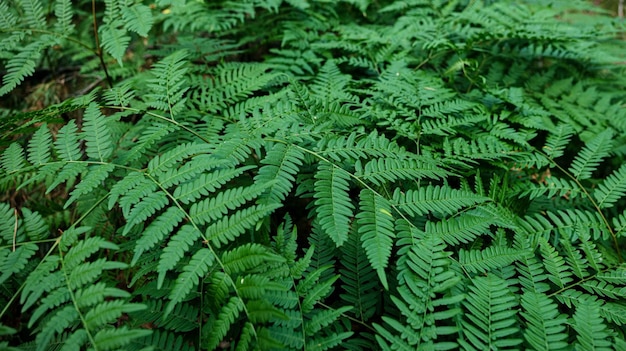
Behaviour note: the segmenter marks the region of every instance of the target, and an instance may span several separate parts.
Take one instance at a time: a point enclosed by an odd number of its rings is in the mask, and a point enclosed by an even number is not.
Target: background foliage
[[[0,62],[2,69],[0,188],[0,350],[171,350],[258,349],[441,350],[552,349],[605,350],[626,348],[626,271],[621,250],[626,232],[626,127],[623,23],[586,1],[430,0],[390,1],[351,0],[139,1],[0,0]]]

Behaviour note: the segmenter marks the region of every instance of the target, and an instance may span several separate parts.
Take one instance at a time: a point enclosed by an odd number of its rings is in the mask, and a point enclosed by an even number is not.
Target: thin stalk
[[[96,15],[96,9],[95,0],[92,0],[92,8],[93,26],[95,42],[95,52],[98,57],[100,61],[101,66],[105,74],[108,85],[111,89],[113,87],[113,83],[111,78],[109,75],[107,67],[105,61],[104,63],[103,51],[101,50],[98,33],[98,29]]]

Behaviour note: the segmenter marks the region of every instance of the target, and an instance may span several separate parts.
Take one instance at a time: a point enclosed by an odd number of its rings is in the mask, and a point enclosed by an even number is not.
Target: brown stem
[[[92,9],[93,23],[95,42],[96,49],[95,52],[99,59],[105,74],[107,82],[110,88],[114,86],[111,78],[109,75],[107,67],[103,57],[103,52],[100,47],[98,32],[97,22],[96,17],[96,9],[95,0],[92,0]]]

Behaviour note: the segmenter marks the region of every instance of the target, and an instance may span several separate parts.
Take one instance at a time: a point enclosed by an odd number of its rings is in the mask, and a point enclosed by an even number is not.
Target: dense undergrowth
[[[585,1],[371,0],[120,1],[0,0],[0,62],[2,73],[0,121],[0,350],[328,350],[384,350],[626,349],[626,266],[623,262],[626,227],[626,126],[623,24]]]

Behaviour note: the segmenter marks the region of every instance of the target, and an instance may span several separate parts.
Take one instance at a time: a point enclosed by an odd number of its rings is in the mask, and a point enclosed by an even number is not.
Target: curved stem
[[[95,0],[92,0],[92,8],[93,26],[95,42],[95,52],[98,57],[100,61],[101,66],[105,74],[107,82],[110,88],[114,86],[111,78],[109,75],[107,67],[104,61],[103,52],[100,47],[96,15],[96,9]]]

